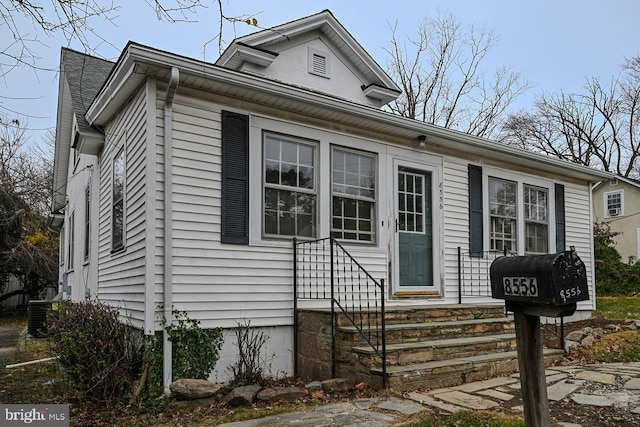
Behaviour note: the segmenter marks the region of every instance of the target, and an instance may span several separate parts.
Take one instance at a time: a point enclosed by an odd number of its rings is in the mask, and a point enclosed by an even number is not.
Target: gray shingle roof
[[[62,69],[68,83],[73,104],[74,111],[76,116],[80,133],[92,130],[85,118],[85,114],[98,92],[102,87],[113,67],[115,63],[72,50],[67,48],[62,48]]]

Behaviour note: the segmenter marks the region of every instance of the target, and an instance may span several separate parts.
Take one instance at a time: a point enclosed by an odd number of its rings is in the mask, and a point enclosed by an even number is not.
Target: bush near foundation
[[[145,351],[144,338],[141,332],[121,322],[118,311],[108,305],[97,302],[63,302],[56,305],[49,315],[47,321],[50,349],[53,356],[57,356],[62,369],[62,380],[83,398],[99,402],[120,402],[133,392],[133,385],[140,375]]]

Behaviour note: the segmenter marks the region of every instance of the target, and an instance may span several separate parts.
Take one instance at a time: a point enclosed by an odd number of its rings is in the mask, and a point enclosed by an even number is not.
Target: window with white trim
[[[90,250],[90,187],[87,186],[85,190],[84,228],[84,246],[83,251],[84,259],[86,262],[89,258]]]
[[[622,190],[617,191],[604,193],[605,201],[605,217],[611,217],[622,216],[624,213],[624,195]]]
[[[528,185],[524,185],[524,210],[525,232],[525,254],[544,254],[548,253],[548,242],[549,238],[548,223],[548,190],[543,188],[536,187]]]
[[[501,251],[505,249],[509,251],[517,251],[517,184],[516,182],[493,178],[489,178],[489,200],[490,222],[490,249]]]
[[[66,227],[62,227],[64,228],[61,228],[60,236],[59,255],[59,264],[60,266],[64,266],[65,262],[66,250],[66,242],[65,238],[67,230]]]
[[[69,218],[68,239],[68,249],[67,251],[68,257],[67,270],[73,270],[74,266],[74,245],[75,211],[72,211]]]
[[[336,239],[375,243],[376,166],[376,159],[374,155],[333,147],[332,152],[332,218],[331,235]]]
[[[545,254],[549,252],[550,245],[549,214],[549,189],[525,183],[489,177],[488,181],[489,191],[489,233],[490,249],[500,251],[505,250],[517,253],[522,250],[527,254]],[[519,242],[524,246],[519,246],[518,237],[518,232],[523,233],[524,242]]]
[[[264,163],[264,206],[263,215],[265,236],[292,236],[308,238],[316,238],[317,221],[316,145],[312,143],[287,136],[265,133],[263,149]]]
[[[122,147],[113,159],[112,176],[112,230],[111,234],[112,242],[112,251],[117,251],[124,248],[124,204],[125,182],[125,151]]]

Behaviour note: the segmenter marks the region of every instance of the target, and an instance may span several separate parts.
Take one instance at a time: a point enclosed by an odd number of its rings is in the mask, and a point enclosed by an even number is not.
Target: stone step
[[[415,342],[431,339],[455,338],[502,334],[514,331],[514,324],[511,318],[501,318],[478,319],[434,322],[391,324],[386,326],[386,340],[387,344]],[[341,341],[348,341],[356,345],[364,345],[365,341],[359,334],[358,329],[354,326],[342,326],[337,328],[337,333]],[[363,329],[365,334],[375,328],[369,328],[364,325]]]
[[[385,319],[386,325],[408,323],[440,322],[464,320],[497,318],[504,317],[505,313],[504,305],[485,305],[457,304],[455,305],[417,306],[403,307],[388,307],[385,311]],[[352,316],[357,324],[375,323],[380,321],[380,314],[356,313]],[[351,323],[347,317],[341,314],[337,318],[337,326],[351,326]]]
[[[408,365],[423,362],[443,360],[449,360],[488,354],[493,353],[499,353],[511,351],[516,349],[516,334],[501,334],[497,335],[456,338],[392,344],[386,346],[387,366],[400,365]],[[358,346],[353,348],[353,352],[359,356],[360,364],[371,367],[381,365],[381,360],[370,346]]]
[[[405,365],[387,366],[388,383],[395,391],[411,391],[419,389],[430,389],[456,386],[466,383],[517,372],[518,368],[517,351],[512,351],[456,358],[447,360],[439,360]],[[544,358],[547,366],[563,356],[563,350],[544,349]],[[371,375],[382,376],[381,366],[370,369]]]

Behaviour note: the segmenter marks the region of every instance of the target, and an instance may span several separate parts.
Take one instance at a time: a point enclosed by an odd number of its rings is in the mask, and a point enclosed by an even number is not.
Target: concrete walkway
[[[432,413],[450,414],[463,410],[485,410],[502,412],[512,415],[523,416],[519,378],[516,374],[508,377],[502,377],[424,392],[407,393],[405,398],[365,399],[321,406],[309,411],[297,412],[266,417],[261,419],[223,424],[225,427],[280,426],[326,426],[333,427],[390,426],[413,414],[426,410]],[[640,425],[640,362],[582,366],[554,367],[546,370],[548,394],[554,426],[571,427],[591,427],[597,425],[608,425],[635,426]]]

